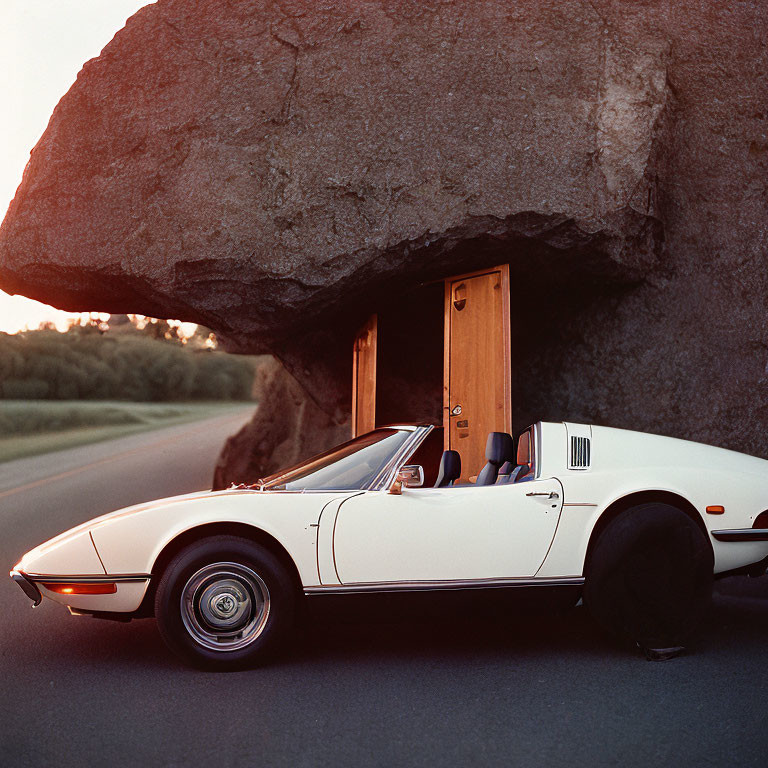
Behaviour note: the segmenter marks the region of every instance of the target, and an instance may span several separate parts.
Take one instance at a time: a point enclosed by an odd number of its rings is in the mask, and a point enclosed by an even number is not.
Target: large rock
[[[348,422],[337,424],[305,395],[304,390],[276,359],[262,364],[257,371],[255,394],[259,402],[258,415],[227,441],[217,463],[213,481],[213,489],[221,489],[233,484],[252,483],[272,473],[275,469],[288,467],[333,445],[349,438],[350,426]]]
[[[0,231],[0,286],[64,307],[182,317],[212,326],[236,350],[275,353],[333,425],[343,424],[349,411],[350,339],[368,312],[392,301],[399,287],[504,260],[512,264],[516,426],[535,418],[587,420],[699,439],[768,456],[768,281],[766,274],[767,49],[768,7],[764,2],[557,0],[355,1],[161,0],[136,14],[96,60],[89,62],[54,113]]]

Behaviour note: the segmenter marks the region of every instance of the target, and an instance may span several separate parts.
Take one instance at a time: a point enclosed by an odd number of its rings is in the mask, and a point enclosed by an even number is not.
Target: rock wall
[[[304,390],[276,359],[261,365],[258,370],[254,393],[260,404],[256,416],[226,443],[216,466],[213,482],[213,489],[223,489],[234,483],[253,483],[280,468],[286,468],[333,445],[350,438],[350,422],[337,424],[305,395]]]
[[[329,442],[349,415],[351,335],[371,309],[391,304],[393,290],[492,263],[510,262],[513,280],[515,426],[538,418],[584,420],[687,437],[768,456],[768,280],[766,276],[768,117],[767,64],[768,5],[762,2],[571,0],[286,0],[282,2],[161,0],[139,12],[80,76],[56,109],[0,230],[0,287],[68,308],[142,313],[200,321],[215,329],[234,350],[277,354],[300,387],[293,394],[325,415],[312,426]],[[278,455],[280,435],[260,420],[261,456]],[[275,393],[290,385],[275,376]]]

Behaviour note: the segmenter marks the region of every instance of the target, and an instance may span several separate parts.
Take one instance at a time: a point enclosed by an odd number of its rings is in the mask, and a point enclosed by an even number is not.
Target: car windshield
[[[368,488],[374,480],[404,444],[411,432],[403,429],[383,428],[365,434],[291,468],[277,473],[260,481],[266,490],[360,490]]]

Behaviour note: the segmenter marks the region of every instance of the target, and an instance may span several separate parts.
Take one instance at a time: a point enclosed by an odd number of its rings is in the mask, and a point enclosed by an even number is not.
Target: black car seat
[[[530,466],[526,464],[527,465],[517,465],[506,482],[510,483],[515,483],[520,481],[525,476],[530,472]]]
[[[461,459],[459,453],[454,450],[445,450],[442,455],[440,463],[438,475],[434,487],[436,488],[452,486],[461,474]]]
[[[496,484],[502,485],[510,482],[515,466],[513,462],[509,461],[505,461],[503,465],[500,467]]]
[[[491,432],[488,436],[486,447],[486,458],[487,462],[478,476],[476,486],[482,486],[491,485],[495,483],[498,477],[500,467],[506,462],[512,459],[514,452],[514,445],[512,437],[508,433],[498,432]]]

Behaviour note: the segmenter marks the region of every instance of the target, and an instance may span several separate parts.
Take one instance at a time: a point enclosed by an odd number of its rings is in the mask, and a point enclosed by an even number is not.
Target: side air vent
[[[570,451],[568,469],[587,469],[590,465],[590,439],[586,437],[571,436],[570,441]]]

